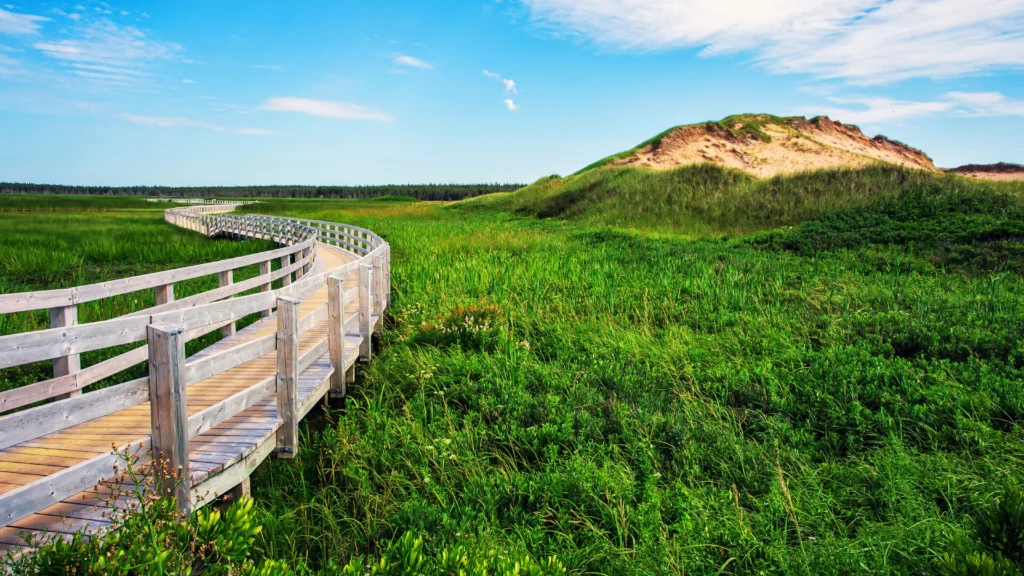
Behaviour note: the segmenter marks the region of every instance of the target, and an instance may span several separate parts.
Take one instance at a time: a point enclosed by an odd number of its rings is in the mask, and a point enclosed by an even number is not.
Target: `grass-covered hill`
[[[739,171],[705,163],[666,170],[608,165],[585,170],[567,177],[546,177],[513,193],[497,194],[464,202],[461,206],[488,206],[501,208],[518,214],[578,221],[582,223],[700,236],[744,233],[792,225],[838,211],[863,207],[879,201],[897,199],[908,196],[930,196],[963,193],[1024,194],[1024,183],[973,181],[961,177],[884,164],[877,164],[861,168],[826,169],[760,179]]]

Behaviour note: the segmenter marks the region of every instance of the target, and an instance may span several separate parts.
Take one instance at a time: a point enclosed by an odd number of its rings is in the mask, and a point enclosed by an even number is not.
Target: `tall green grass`
[[[1001,258],[959,259],[952,248],[980,241],[1020,211],[1015,197],[898,171],[873,169],[776,180],[757,190],[776,190],[778,203],[757,216],[706,199],[705,222],[749,218],[733,230],[793,221],[795,228],[750,236],[692,239],[514,216],[487,206],[510,198],[443,206],[279,201],[253,209],[357,224],[380,232],[393,245],[394,317],[377,356],[341,411],[329,413],[327,429],[306,431],[298,459],[261,467],[253,484],[264,524],[262,547],[267,555],[320,565],[383,550],[408,530],[425,535],[428,549],[454,545],[558,556],[573,573],[614,574],[935,573],[950,541],[972,537],[972,514],[987,506],[1005,478],[1022,479],[1023,366],[1024,284],[1004,267],[1021,238],[1007,235]],[[722,178],[753,187],[743,176],[702,168],[724,204],[769,202],[721,185]],[[831,242],[864,231],[860,242]],[[682,199],[702,197],[684,189]]]
[[[831,212],[861,207],[882,199],[896,199],[908,195],[989,192],[1019,196],[1024,192],[1024,184],[971,181],[964,178],[887,165],[858,169],[833,169],[760,179],[712,164],[701,164],[669,170],[631,167],[603,167],[566,178],[545,178],[512,194],[498,194],[458,203],[466,208],[495,207],[525,215],[573,220],[589,225],[600,225],[699,236],[747,233],[802,222]]]
[[[436,559],[458,548],[478,557],[557,557],[571,574],[934,574],[962,564],[947,551],[991,548],[975,525],[1007,485],[1024,481],[1024,344],[1024,284],[1021,279],[1020,201],[1013,187],[994,187],[885,168],[822,173],[757,182],[737,173],[699,167],[663,175],[601,168],[610,179],[551,181],[508,195],[451,205],[378,201],[277,201],[245,207],[250,211],[345,222],[373,229],[392,243],[393,307],[382,342],[341,409],[326,411],[321,425],[305,426],[297,459],[269,461],[254,473],[255,518],[264,526],[254,545],[257,555],[328,574],[354,560],[369,567],[413,547]],[[591,186],[557,218],[536,218],[541,206],[581,181]]]

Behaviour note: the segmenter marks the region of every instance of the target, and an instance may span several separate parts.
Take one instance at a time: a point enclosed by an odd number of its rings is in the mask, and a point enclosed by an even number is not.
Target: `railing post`
[[[304,264],[298,268],[295,273],[295,280],[297,281],[305,275],[306,269],[306,265]],[[296,263],[301,262],[304,256],[305,250],[299,250],[294,254],[294,258]]]
[[[291,298],[279,297],[277,303],[277,414],[282,423],[277,432],[277,448],[273,451],[278,458],[294,458],[298,450],[298,404],[297,391],[298,369],[298,329],[300,300]]]
[[[156,471],[160,476],[159,481],[160,495],[174,497],[179,511],[186,513],[190,511],[189,488],[189,447],[187,413],[186,384],[184,377],[185,356],[184,347],[184,328],[163,324],[152,324],[147,327],[152,446],[153,457],[159,462]]]
[[[371,356],[371,292],[372,288],[371,281],[371,265],[362,263],[359,267],[358,294],[359,302],[359,332],[361,339],[359,350],[359,356],[361,360],[368,361]]]
[[[380,250],[373,258],[374,265],[373,268],[373,285],[374,307],[378,316],[378,321],[374,325],[374,332],[380,334],[383,328],[384,310],[383,270],[383,257]]]
[[[230,286],[233,282],[233,270],[226,270],[218,273],[218,283],[220,287]],[[231,336],[236,333],[236,326],[234,321],[221,328],[222,335],[223,339]]]
[[[291,263],[291,255],[285,255],[280,258],[280,264],[282,269],[287,268]],[[292,281],[292,273],[286,273],[282,278],[282,286],[289,286]]]
[[[344,320],[345,322],[343,280],[339,277],[328,276],[327,280],[329,321],[328,319],[328,337],[331,363],[334,369],[331,379],[330,392],[330,397],[344,397],[346,392],[345,368],[346,370]]]
[[[384,310],[388,310],[391,306],[391,244],[384,244]]]
[[[174,301],[174,288],[173,283],[155,287],[155,304],[158,305],[166,304],[170,302]]]
[[[77,325],[77,305],[73,305],[49,309],[50,328],[67,327]],[[80,354],[72,354],[53,359],[53,377],[65,376],[79,372],[81,369]],[[58,399],[73,397],[80,395],[82,390],[76,390],[57,396]]]
[[[270,275],[272,268],[270,260],[259,263],[259,272],[260,276]],[[272,287],[270,282],[268,282],[260,285],[260,292],[270,292]],[[261,312],[261,318],[267,318],[270,314],[270,310],[265,310]]]

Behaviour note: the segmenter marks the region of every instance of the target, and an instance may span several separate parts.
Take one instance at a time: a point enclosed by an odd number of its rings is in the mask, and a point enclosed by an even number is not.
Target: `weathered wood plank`
[[[371,292],[372,287],[370,277],[371,272],[369,264],[361,264],[359,268],[359,282],[358,286],[359,294],[359,333],[361,337],[359,356],[362,360],[368,361],[371,356]]]
[[[186,396],[184,334],[183,328],[164,324],[153,324],[148,327],[148,341],[150,374],[149,381],[153,455],[160,462],[156,472],[161,475],[160,494],[175,497],[179,510],[187,513],[189,505],[187,476],[188,472],[188,424]]]
[[[0,450],[114,412],[138,405],[148,400],[149,386],[149,378],[145,377],[93,392],[0,417]]]
[[[190,438],[197,436],[265,399],[273,393],[276,387],[276,376],[270,376],[255,386],[245,389],[219,402],[188,418],[188,434]]]
[[[58,473],[41,479],[0,495],[0,527],[8,526],[36,512],[97,484],[105,478],[114,475],[115,469],[123,460],[119,454],[113,452],[96,457],[65,469]],[[146,458],[145,454],[149,447],[149,438],[128,449],[134,452],[139,449],[140,460]]]
[[[329,276],[327,282],[329,315],[328,320],[328,338],[331,364],[335,369],[331,379],[331,394],[337,397],[345,396],[346,384],[344,376],[345,355],[344,336],[344,298],[343,279],[336,276]]]
[[[276,334],[271,334],[245,343],[216,354],[210,355],[188,363],[185,369],[185,379],[188,385],[197,383],[257,358],[264,356],[275,350],[276,346]]]
[[[280,458],[293,458],[297,455],[298,445],[297,415],[298,345],[299,321],[298,316],[300,301],[283,297],[278,299],[277,362],[277,399],[278,417],[283,421],[277,432],[277,445],[274,453]]]

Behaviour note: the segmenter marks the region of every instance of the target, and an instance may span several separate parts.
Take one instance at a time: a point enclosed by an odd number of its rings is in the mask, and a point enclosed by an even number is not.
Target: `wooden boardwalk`
[[[267,456],[293,457],[299,448],[294,427],[325,395],[343,396],[359,358],[369,359],[371,333],[380,328],[389,297],[389,248],[369,232],[330,223],[297,222],[300,234],[279,235],[291,223],[271,217],[240,217],[215,214],[231,207],[174,208],[167,220],[209,233],[277,239],[283,246],[299,246],[291,258],[283,257],[281,270],[294,269],[295,281],[288,272],[284,287],[274,292],[266,280],[281,271],[271,272],[269,262],[261,263],[260,294],[245,296],[174,301],[165,284],[158,284],[156,313],[143,318],[149,338],[142,361],[149,360],[150,374],[144,386],[134,381],[93,392],[61,394],[58,400],[0,417],[0,550],[24,550],[26,534],[66,536],[82,530],[91,533],[107,528],[112,504],[110,487],[98,480],[114,476],[112,448],[156,452],[188,470],[188,481],[171,489],[169,480],[153,480],[178,496],[182,509],[195,509],[230,491],[246,493],[249,475]],[[84,372],[77,364],[74,344],[68,345],[70,329],[58,327],[35,334],[41,343],[0,336],[0,367],[16,365],[54,352],[25,353],[47,345],[54,335],[63,332],[61,356],[53,358],[55,380]],[[219,328],[223,338],[188,358],[173,358],[184,340]],[[263,318],[236,332],[233,320],[253,311]],[[125,386],[139,401],[123,401],[124,395],[105,392]],[[19,405],[15,389],[0,397],[0,404]],[[10,311],[13,295],[0,295],[0,311]],[[111,330],[124,329],[125,317],[106,322]],[[38,423],[65,416],[70,425]],[[71,342],[86,342],[82,324]],[[177,407],[169,391],[180,391],[182,404]],[[230,264],[215,271],[230,280]],[[168,330],[166,320],[180,318],[177,328]],[[168,333],[170,348],[159,348]],[[233,285],[222,281],[220,291]],[[51,381],[40,383],[55,388]]]

